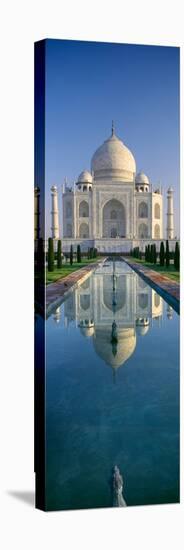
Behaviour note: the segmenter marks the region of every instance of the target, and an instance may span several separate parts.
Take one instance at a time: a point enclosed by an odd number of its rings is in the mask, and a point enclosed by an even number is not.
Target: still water
[[[123,496],[127,506],[179,502],[179,317],[169,305],[131,269],[123,262],[108,262],[102,265],[76,290],[66,300],[47,320],[46,335],[46,359],[47,363],[46,386],[46,501],[48,510],[75,509],[98,507],[109,507],[113,505],[112,468],[117,465],[123,478]],[[115,338],[113,338],[112,325],[115,320]]]

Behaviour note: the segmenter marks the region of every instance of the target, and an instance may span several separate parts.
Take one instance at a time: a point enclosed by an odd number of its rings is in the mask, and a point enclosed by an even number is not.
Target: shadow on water
[[[33,507],[35,506],[35,493],[32,491],[8,491],[7,494],[11,497],[16,498],[14,499],[20,500],[26,504]]]

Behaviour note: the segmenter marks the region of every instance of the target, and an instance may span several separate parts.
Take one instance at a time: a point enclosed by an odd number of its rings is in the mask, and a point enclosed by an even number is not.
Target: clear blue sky
[[[75,41],[47,40],[46,55],[46,196],[47,213],[50,213],[50,188],[52,184],[58,185],[60,201],[60,222],[61,220],[61,185],[66,177],[71,184],[83,169],[90,169],[90,161],[95,150],[111,134],[111,120],[115,120],[115,132],[131,150],[136,160],[137,170],[143,170],[149,177],[152,183],[156,184],[160,181],[164,191],[165,205],[164,212],[166,212],[166,190],[171,184],[174,188],[175,234],[179,235],[179,48],[169,47],[114,44]],[[50,215],[48,215],[48,228],[50,228]],[[166,224],[166,217],[164,213],[164,228]]]

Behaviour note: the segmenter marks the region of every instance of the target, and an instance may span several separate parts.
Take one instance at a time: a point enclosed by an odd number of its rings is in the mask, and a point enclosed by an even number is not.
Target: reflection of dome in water
[[[136,331],[138,335],[143,336],[149,331],[149,319],[147,318],[138,318],[136,321]]]
[[[80,326],[80,330],[83,335],[83,336],[88,337],[89,337],[93,336],[94,332],[94,328],[93,326],[89,327],[83,327],[85,326],[81,327]]]
[[[111,337],[112,327],[104,327],[96,329],[94,339],[93,337],[94,346],[96,353],[109,365],[116,369],[124,364],[130,357],[133,353],[135,349],[136,345],[136,336],[134,328],[117,328],[118,342],[114,347],[111,341]]]
[[[81,333],[86,337],[89,337],[93,336],[94,332],[94,322],[91,320],[82,320],[79,325]]]

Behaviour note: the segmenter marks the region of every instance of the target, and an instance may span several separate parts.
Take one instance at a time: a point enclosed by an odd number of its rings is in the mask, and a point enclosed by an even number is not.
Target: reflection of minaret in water
[[[167,234],[167,239],[173,239],[174,237],[174,218],[173,199],[173,190],[170,186],[167,192],[167,230],[166,228]]]
[[[173,317],[173,309],[168,303],[167,305],[167,317],[170,321]]]
[[[58,307],[55,311],[53,315],[53,320],[58,324],[60,322],[61,314],[60,307]]]

